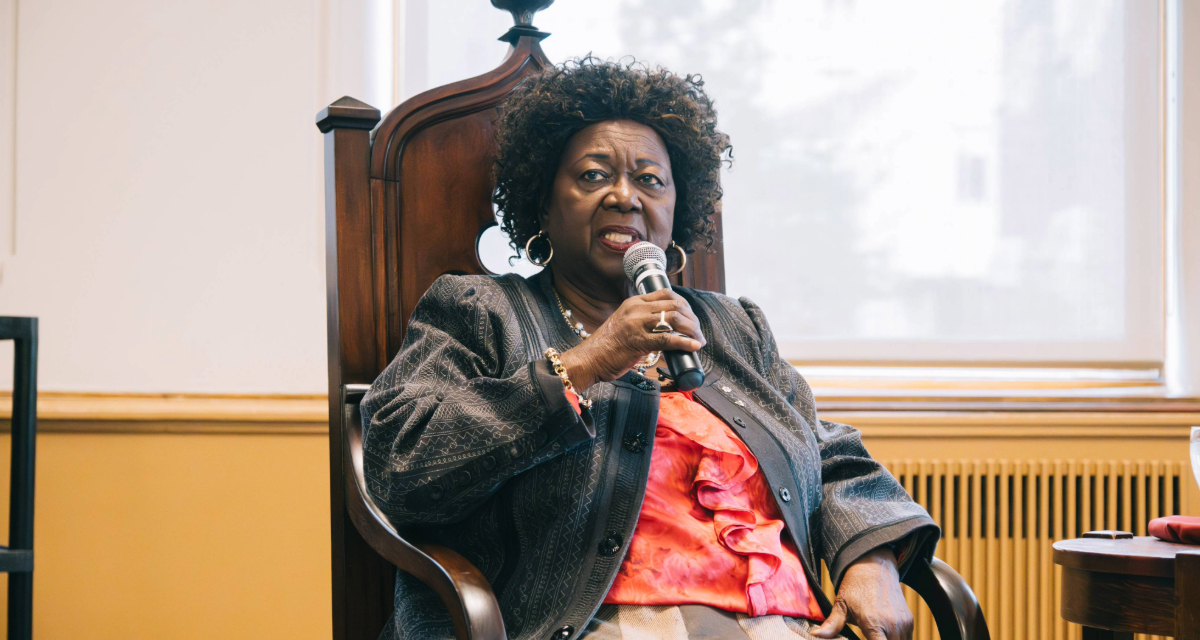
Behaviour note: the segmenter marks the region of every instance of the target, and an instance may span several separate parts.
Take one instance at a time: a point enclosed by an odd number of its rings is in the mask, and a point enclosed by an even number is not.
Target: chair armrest
[[[434,544],[411,544],[398,533],[367,492],[362,468],[362,432],[359,403],[368,385],[344,385],[342,395],[342,422],[346,468],[353,473],[346,473],[345,496],[346,508],[356,528],[372,549],[386,560],[416,577],[435,591],[449,610],[458,640],[505,640],[506,636],[498,602],[484,575],[464,557],[449,548]]]
[[[346,475],[345,497],[347,510],[356,528],[373,550],[394,565],[416,577],[435,591],[449,610],[458,640],[507,640],[498,602],[487,580],[479,570],[465,558],[451,549],[432,543],[413,545],[400,536],[367,492],[362,467],[362,431],[359,403],[369,386],[365,385],[344,385],[342,396],[342,427],[347,468],[353,472]],[[931,561],[915,560],[902,581],[916,591],[930,608],[942,640],[991,640],[982,611],[974,594],[967,582],[947,564],[935,558]]]
[[[925,602],[933,615],[941,640],[991,640],[983,613],[973,592],[967,582],[949,565],[935,558],[928,562],[922,559],[915,560],[902,581],[913,589]]]

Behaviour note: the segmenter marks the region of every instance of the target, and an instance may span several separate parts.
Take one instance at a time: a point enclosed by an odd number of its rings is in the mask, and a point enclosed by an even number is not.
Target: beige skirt
[[[581,638],[588,640],[816,640],[808,631],[818,625],[807,620],[774,615],[753,617],[740,613],[733,613],[702,605],[659,606],[603,605],[590,623]]]

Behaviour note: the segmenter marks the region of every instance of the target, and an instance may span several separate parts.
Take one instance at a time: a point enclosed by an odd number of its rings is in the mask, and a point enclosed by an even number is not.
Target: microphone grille
[[[657,267],[665,271],[666,265],[666,255],[663,249],[649,242],[643,241],[633,245],[625,252],[623,260],[623,267],[626,275],[631,281],[635,280],[640,267],[643,263],[650,262],[656,263]]]

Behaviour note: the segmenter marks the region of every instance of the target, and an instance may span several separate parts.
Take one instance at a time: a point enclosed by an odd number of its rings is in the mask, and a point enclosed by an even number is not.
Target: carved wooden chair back
[[[421,549],[408,545],[407,556],[384,559],[368,541],[373,534],[387,539],[396,534],[355,479],[356,466],[361,474],[361,438],[350,401],[383,370],[401,346],[409,316],[420,298],[437,277],[446,273],[486,274],[476,246],[482,232],[496,224],[491,201],[495,147],[492,129],[498,106],[523,78],[550,65],[538,42],[546,36],[531,25],[533,12],[551,3],[545,0],[493,0],[493,4],[512,11],[518,24],[501,38],[512,45],[505,60],[490,73],[429,90],[392,109],[381,121],[379,111],[350,97],[342,98],[318,114],[318,126],[325,135],[328,330],[334,621],[335,638],[374,640],[392,608],[393,565],[422,567],[432,560]],[[676,284],[719,291],[724,289],[719,220],[714,248],[693,255]]]

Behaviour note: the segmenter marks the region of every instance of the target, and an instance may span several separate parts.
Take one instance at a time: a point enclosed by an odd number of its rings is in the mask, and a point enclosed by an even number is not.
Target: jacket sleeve
[[[814,543],[827,565],[833,584],[838,587],[847,567],[867,553],[881,546],[891,546],[898,556],[901,578],[916,557],[932,558],[941,531],[924,509],[913,501],[895,477],[869,455],[861,440],[861,433],[851,426],[819,420],[811,387],[793,366],[780,356],[774,337],[760,308],[743,297],[740,302],[758,331],[761,372],[801,415],[812,430],[818,445],[821,460],[822,502],[813,529]]]
[[[364,426],[364,473],[373,498],[396,525],[455,522],[465,517],[513,476],[595,436],[588,413],[578,414],[567,400],[562,383],[544,358],[527,361],[518,324],[503,293],[490,283],[469,277],[442,276],[431,287],[414,310],[401,351],[375,382],[361,403]]]

